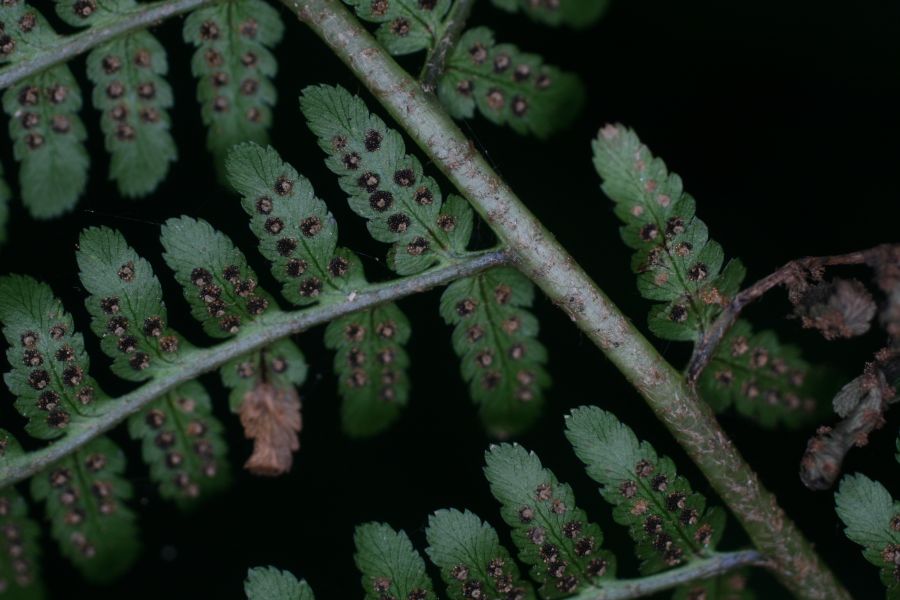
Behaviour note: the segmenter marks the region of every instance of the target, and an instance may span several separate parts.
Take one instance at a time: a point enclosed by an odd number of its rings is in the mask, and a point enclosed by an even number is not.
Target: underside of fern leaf
[[[465,600],[473,598],[498,599],[533,600],[534,594],[531,585],[521,579],[516,565],[509,553],[500,543],[495,529],[470,511],[439,510],[430,517],[426,533],[429,546],[427,552],[430,560],[440,568],[442,577],[447,587],[447,594],[450,600]]]
[[[19,178],[22,200],[31,215],[37,218],[50,218],[71,211],[86,186],[89,158],[84,146],[86,131],[78,115],[82,103],[81,92],[68,66],[63,64],[38,72],[6,90],[3,96],[3,108],[10,118],[9,131],[12,138],[15,158],[20,163]],[[0,63],[17,61],[43,49],[54,46],[60,39],[40,13],[22,1],[3,3],[0,7],[0,22],[9,24],[0,35],[3,39]]]
[[[519,433],[531,426],[540,415],[543,402],[543,390],[549,386],[549,377],[542,366],[547,360],[546,351],[537,339],[538,321],[525,308],[533,303],[534,287],[525,277],[513,269],[503,268],[456,281],[447,288],[441,299],[441,314],[447,322],[454,325],[453,346],[461,358],[462,375],[469,382],[471,398],[479,405],[482,419],[491,432],[501,437]]]
[[[111,153],[110,179],[115,180],[122,195],[130,197],[150,194],[168,174],[169,166],[177,157],[177,149],[169,131],[170,123],[168,112],[174,102],[171,88],[164,78],[168,68],[165,50],[152,34],[142,30],[115,39],[92,50],[87,58],[87,73],[94,85],[93,104],[101,113],[101,125],[105,136],[106,150]],[[62,19],[76,27],[96,27],[136,9],[139,5],[133,0],[112,0],[87,4],[79,0],[57,0],[56,10]]]
[[[89,580],[100,583],[111,581],[127,570],[137,558],[138,551],[137,532],[133,514],[124,502],[132,496],[131,486],[123,477],[125,458],[121,450],[107,438],[101,436],[31,479],[31,493],[37,500],[44,500],[53,535],[59,544],[62,552]]]
[[[666,457],[659,457],[649,443],[639,441],[630,428],[621,423],[612,414],[595,407],[581,407],[567,416],[567,436],[579,458],[586,464],[588,475],[602,485],[601,494],[614,507],[613,516],[618,523],[627,526],[637,545],[638,556],[644,561],[641,566],[642,573],[651,573],[708,556],[723,534],[725,513],[718,508],[706,509],[705,497],[692,491],[688,482],[676,474],[674,463]]]
[[[7,358],[12,370],[3,377],[7,386],[16,396],[16,409],[29,420],[25,430],[32,436],[43,439],[55,438],[101,411],[104,395],[88,373],[89,364],[82,336],[74,330],[73,320],[54,296],[50,287],[25,276],[7,276],[0,279],[0,319],[4,324],[3,333],[8,343]]]
[[[452,0],[348,0],[361,19],[379,24],[376,34],[377,39],[387,51],[394,55],[402,55],[432,48],[443,27],[443,20],[452,4]]]
[[[585,513],[575,505],[574,495],[568,485],[559,483],[553,473],[543,467],[536,455],[517,445],[502,444],[491,448],[486,454],[485,474],[493,494],[501,504],[501,516],[512,529],[512,539],[519,551],[519,559],[530,566],[532,578],[541,583],[540,593],[543,598],[564,598],[589,585],[601,585],[604,578],[613,578],[615,571],[615,558],[601,547],[603,536],[599,527],[587,520]]]
[[[24,498],[14,488],[10,487],[0,491],[0,589],[4,598],[27,600],[38,600],[44,598],[44,590],[38,569],[39,547],[39,527],[28,515],[28,508]],[[21,447],[15,439],[4,430],[0,430],[0,458],[11,458],[22,453]]]
[[[723,266],[724,254],[719,244],[709,239],[706,226],[695,214],[695,201],[683,188],[681,177],[668,171],[661,159],[654,157],[634,132],[620,125],[608,125],[601,130],[594,143],[594,164],[603,181],[603,191],[614,201],[616,214],[624,224],[621,230],[624,243],[635,250],[631,267],[638,275],[638,288],[645,298],[660,302],[650,312],[649,327],[659,338],[699,342],[738,290],[746,272],[739,260],[732,260]],[[766,426],[778,424],[797,425],[811,418],[816,406],[810,399],[811,369],[794,348],[781,345],[773,332],[754,333],[748,323],[740,320],[723,343],[719,345],[709,367],[702,374],[701,387],[708,402],[719,411],[734,404],[739,412]]]
[[[484,117],[498,125],[507,124],[519,133],[533,133],[542,139],[567,126],[577,117],[584,102],[584,88],[576,76],[544,64],[541,56],[525,53],[511,44],[496,44],[492,32],[483,26],[467,31],[458,42],[447,61],[445,72],[438,84],[438,93],[442,103],[454,118],[472,118],[476,108]]]
[[[387,525],[376,523],[367,523],[357,527],[354,538],[356,549],[355,562],[363,576],[362,581],[366,600],[381,600],[385,598],[394,598],[410,600],[436,600],[431,581],[426,573],[424,560],[414,548],[405,532],[396,532]]]
[[[345,298],[367,283],[359,259],[349,250],[337,247],[337,226],[325,203],[315,196],[311,184],[290,165],[284,162],[274,149],[245,144],[231,150],[226,166],[232,184],[242,196],[242,206],[251,218],[251,229],[260,241],[260,251],[272,264],[272,273],[283,285],[283,295],[295,304],[304,305]],[[396,420],[408,399],[409,389],[407,370],[409,361],[404,346],[412,332],[408,320],[395,304],[389,303],[376,308],[339,318],[329,324],[325,334],[326,345],[336,351],[334,366],[339,378],[339,390],[343,398],[342,420],[344,431],[353,436],[366,436],[380,432]]]
[[[267,131],[272,119],[272,107],[276,101],[277,93],[271,81],[277,70],[277,62],[270,49],[279,42],[283,34],[283,24],[276,10],[263,0],[227,0],[194,12],[184,22],[184,39],[198,47],[191,66],[198,81],[198,96],[204,121],[209,127],[207,143],[219,164],[223,162],[230,147],[244,141],[266,142],[268,135]]]

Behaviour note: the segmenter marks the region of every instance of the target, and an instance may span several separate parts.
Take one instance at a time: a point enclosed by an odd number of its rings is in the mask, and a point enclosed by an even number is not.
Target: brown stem
[[[423,89],[430,93],[436,90],[438,82],[444,71],[447,58],[456,44],[464,29],[466,22],[474,4],[474,0],[455,0],[443,24],[443,28],[433,48],[429,54],[424,65],[421,80]]]
[[[900,245],[889,245],[885,244],[865,250],[840,255],[816,257],[808,257],[792,260],[774,272],[735,295],[696,345],[687,369],[688,382],[695,383],[715,352],[719,344],[734,324],[743,309],[749,304],[758,299],[774,288],[783,285],[789,286],[794,283],[805,280],[810,275],[817,279],[821,277],[821,271],[827,267],[865,264],[872,265],[880,262],[884,256],[900,247]]]

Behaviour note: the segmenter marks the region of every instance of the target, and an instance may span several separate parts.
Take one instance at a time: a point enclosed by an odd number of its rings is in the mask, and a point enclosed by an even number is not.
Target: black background
[[[513,188],[623,310],[644,330],[648,304],[638,296],[609,201],[602,196],[590,160],[589,140],[603,123],[617,120],[635,128],[647,144],[679,174],[698,201],[698,213],[728,254],[745,260],[750,282],[797,255],[838,253],[898,239],[897,180],[900,91],[900,6],[887,0],[852,3],[617,0],[605,18],[589,31],[552,30],[478,3],[471,22],[495,27],[499,39],[545,55],[550,62],[580,73],[588,86],[588,108],[571,130],[547,142],[525,139],[478,118],[463,127]],[[489,440],[481,430],[437,310],[438,290],[400,302],[414,324],[411,404],[397,427],[370,442],[342,437],[330,354],[323,349],[320,328],[298,338],[312,369],[305,386],[302,446],[291,475],[274,480],[258,479],[237,471],[250,451],[216,376],[204,377],[227,429],[236,481],[230,491],[185,515],[158,498],[140,462],[138,448],[121,427],[112,436],[128,451],[144,550],[140,563],[118,584],[100,590],[86,585],[46,539],[44,571],[54,598],[237,598],[248,566],[273,564],[308,579],[323,599],[361,596],[352,556],[352,527],[367,520],[382,520],[407,531],[421,549],[427,513],[442,507],[468,507],[498,525],[500,516],[479,470]],[[34,222],[15,204],[8,243],[0,252],[0,272],[24,272],[47,280],[67,303],[82,331],[89,330],[73,254],[79,229],[96,223],[116,227],[153,263],[165,287],[172,324],[197,342],[204,340],[160,255],[158,224],[182,213],[207,219],[246,250],[267,287],[275,291],[235,197],[217,184],[204,141],[189,63],[192,51],[180,41],[181,19],[173,19],[156,30],[169,49],[170,79],[175,90],[174,132],[182,157],[156,195],[139,202],[122,201],[106,178],[107,163],[95,111],[83,109],[93,161],[90,187],[73,215],[50,222]],[[555,381],[541,426],[519,440],[574,487],[580,503],[601,524],[626,576],[637,574],[626,533],[612,519],[562,436],[562,416],[572,408],[590,402],[608,408],[675,460],[700,490],[710,492],[696,470],[621,376],[561,312],[540,297],[536,306]],[[286,37],[276,52],[281,62],[272,144],[310,180],[339,220],[342,243],[365,256],[370,277],[388,276],[381,262],[386,248],[368,239],[362,220],[351,213],[297,109],[296,98],[305,85],[337,82],[369,98],[350,74],[311,33],[285,12]],[[807,492],[796,476],[798,460],[815,425],[794,432],[766,431],[727,414],[720,419],[750,462],[857,599],[883,597],[876,571],[842,535],[833,510],[833,494]],[[785,339],[801,344],[811,359],[828,362],[851,377],[881,341],[877,333],[852,342],[830,343],[781,319],[788,305],[777,293],[749,313],[759,326],[780,326]],[[853,452],[847,468],[882,480],[898,495],[893,449],[898,420],[894,417],[868,447]],[[109,375],[95,339],[86,335],[95,374],[110,394],[130,389]],[[659,341],[658,348],[678,366],[684,363],[688,347]],[[0,417],[14,431],[21,423],[4,388]],[[771,598],[789,597],[768,576],[756,575],[753,582]],[[747,541],[732,518],[725,546],[736,548]],[[6,142],[0,152],[7,174],[16,173]],[[83,82],[83,59],[72,64]],[[418,70],[419,56],[403,63]]]

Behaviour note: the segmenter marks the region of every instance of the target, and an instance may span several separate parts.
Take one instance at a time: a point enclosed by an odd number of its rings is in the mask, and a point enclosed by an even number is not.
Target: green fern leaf
[[[133,514],[124,502],[132,495],[131,485],[122,477],[125,467],[125,458],[120,449],[106,437],[99,437],[31,479],[31,492],[36,499],[45,501],[53,535],[59,544],[62,552],[91,582],[102,583],[111,581],[129,569],[138,556],[137,531]]]
[[[289,164],[284,162],[274,149],[251,144],[243,144],[231,150],[225,166],[234,189],[242,196],[242,206],[251,218],[251,229],[260,241],[260,251],[272,264],[272,273],[283,285],[283,294],[292,303],[302,306],[334,296],[343,298],[352,289],[366,283],[358,258],[349,251],[337,248],[338,232],[336,222],[323,201],[315,197],[312,185]]]
[[[888,598],[900,598],[900,535],[900,502],[895,501],[882,485],[860,474],[845,476],[835,497],[836,512],[846,526],[845,533],[849,539],[864,547],[863,554],[868,561],[880,568],[881,578],[888,591]]]
[[[376,37],[380,44],[392,55],[404,55],[432,48],[443,31],[444,25],[443,20],[452,4],[451,0],[348,0],[360,18],[366,21],[380,24],[376,32]]]
[[[204,331],[212,337],[222,338],[234,335],[245,325],[251,323],[269,310],[270,306],[274,307],[274,299],[257,284],[257,276],[248,265],[245,257],[227,236],[216,230],[208,222],[187,217],[168,219],[162,228],[161,241],[165,250],[164,259],[181,285],[194,317],[202,323]]]
[[[585,92],[578,77],[544,64],[540,56],[522,52],[515,46],[507,44],[496,44],[491,30],[483,26],[467,31],[461,38],[448,58],[445,71],[438,84],[438,97],[452,116],[459,119],[473,117],[476,108],[487,119],[498,125],[507,124],[520,134],[531,133],[543,138],[569,125],[578,115],[584,103]]]
[[[178,363],[179,351],[185,349],[187,343],[179,334],[168,328],[166,309],[162,299],[162,290],[149,262],[139,256],[127,243],[120,232],[104,227],[86,229],[80,236],[77,258],[82,283],[90,295],[85,302],[92,319],[92,329],[101,340],[101,348],[113,361],[112,372],[125,379],[135,381],[146,380]]]
[[[261,253],[271,262],[273,275],[283,283],[283,293],[292,303],[300,305],[344,298],[367,283],[358,258],[348,250],[337,247],[337,225],[324,202],[316,198],[310,183],[272,149],[244,143],[230,151],[226,167],[232,184],[242,196],[242,205],[251,218],[251,229],[259,239]],[[334,362],[342,398],[342,420],[344,431],[353,436],[367,436],[380,432],[396,420],[408,399],[409,387],[407,374],[408,358],[403,346],[411,335],[409,322],[397,306],[391,303],[338,319],[329,324],[325,334],[326,344],[337,352]],[[459,230],[471,229],[471,217],[468,224],[460,218]]]
[[[279,42],[283,34],[283,24],[277,11],[263,0],[227,0],[209,7],[197,10],[189,15],[184,24],[184,39],[198,48],[192,62],[192,70],[198,81],[197,97],[202,106],[202,116],[209,129],[207,143],[218,163],[222,165],[229,147],[244,141],[266,142],[272,119],[272,108],[276,101],[276,90],[271,80],[277,71],[277,61],[269,49]]]
[[[172,90],[164,78],[168,68],[165,50],[153,35],[143,30],[116,39],[91,51],[87,58],[87,73],[94,85],[93,104],[102,114],[101,122],[107,151],[111,153],[110,178],[116,181],[121,194],[128,197],[144,196],[152,192],[166,176],[170,165],[177,157],[177,149],[170,132],[170,119],[167,111],[173,104]],[[139,8],[135,0],[120,0],[86,3],[81,0],[56,0],[56,10],[62,19],[75,27],[98,26]]]
[[[316,86],[304,89],[300,102],[310,127],[318,137],[320,146],[328,155],[326,165],[339,176],[342,189],[350,195],[349,204],[355,212],[368,220],[368,229],[376,240],[393,244],[388,256],[388,265],[400,275],[414,274],[463,254],[466,248],[457,244],[458,237],[451,235],[457,223],[443,211],[441,192],[435,181],[425,175],[418,159],[406,153],[402,137],[369,111],[361,100],[340,87]]]
[[[446,322],[455,326],[453,337],[454,349],[461,358],[461,372],[469,383],[471,396],[480,407],[481,418],[490,431],[500,437],[517,434],[526,429],[538,419],[543,402],[543,389],[549,386],[550,380],[543,366],[547,359],[546,350],[537,339],[538,321],[524,308],[533,304],[534,286],[520,273],[510,268],[501,268],[459,280],[448,286],[441,298],[441,313]]]
[[[496,7],[509,12],[524,12],[528,17],[537,22],[553,26],[565,25],[577,28],[583,28],[592,24],[601,16],[608,6],[608,0],[545,0],[541,1],[529,0],[491,0]]]
[[[198,499],[222,490],[228,484],[228,470],[225,458],[226,446],[221,423],[213,416],[209,395],[198,382],[192,380],[150,404],[145,410],[130,417],[128,427],[131,438],[142,440],[143,460],[149,465],[152,479],[158,484],[161,497],[175,501],[182,509],[192,506]]]
[[[500,543],[495,529],[470,511],[439,510],[430,517],[426,534],[429,546],[427,553],[432,562],[441,569],[441,574],[447,586],[447,594],[451,600],[464,600],[474,598],[486,600],[505,600],[511,598],[530,600],[535,596],[530,584],[521,579],[517,566],[506,549]]]
[[[719,412],[733,404],[738,412],[768,427],[781,423],[796,426],[803,424],[815,413],[817,405],[810,388],[817,380],[809,364],[802,359],[797,348],[781,344],[773,331],[754,333],[749,323],[739,319],[719,345],[709,364],[702,374],[699,383],[703,397]]]
[[[366,600],[380,600],[391,597],[408,600],[436,600],[432,585],[425,569],[425,563],[420,555],[413,547],[405,532],[397,532],[385,524],[367,523],[357,527],[354,538],[356,549],[355,560],[357,567],[363,575],[362,580]]]
[[[45,596],[44,585],[40,578],[39,567],[39,527],[28,515],[28,508],[24,498],[12,487],[0,490],[0,531],[2,535],[0,542],[0,592],[5,600],[42,600]],[[5,430],[0,429],[0,458],[12,458],[22,455],[22,450],[17,441]]]
[[[384,430],[397,419],[408,401],[409,385],[407,373],[409,359],[404,347],[410,338],[411,328],[406,316],[392,303],[336,319],[329,324],[325,333],[325,345],[335,351],[334,367],[339,379],[339,389],[344,401],[342,405],[342,428],[348,434],[355,437],[371,436]]]
[[[290,339],[282,339],[262,349],[240,357],[226,363],[220,370],[223,383],[230,389],[229,404],[232,412],[238,413],[247,394],[262,382],[266,382],[280,389],[292,389],[303,384],[307,376],[308,368],[302,352]]]
[[[747,582],[746,572],[742,570],[723,574],[712,578],[699,581],[679,587],[673,596],[673,600],[755,600],[756,595],[746,588]]]
[[[501,504],[501,516],[512,529],[512,540],[519,550],[519,559],[531,566],[531,577],[541,583],[540,596],[549,599],[566,597],[587,586],[602,585],[603,580],[614,577],[615,559],[610,553],[600,548],[603,538],[600,528],[587,520],[585,513],[576,506],[571,488],[565,484],[560,484],[552,472],[544,468],[536,455],[517,445],[502,444],[487,451],[485,473],[493,494]]]
[[[54,438],[102,411],[105,396],[88,373],[89,361],[81,334],[75,332],[73,320],[48,286],[29,277],[13,275],[0,278],[0,319],[4,324],[3,333],[8,343],[7,358],[12,370],[3,377],[11,392],[17,396],[16,409],[29,420],[25,430],[32,436],[43,439]]]
[[[10,117],[9,129],[16,160],[20,162],[19,179],[22,201],[33,217],[43,219],[54,217],[69,211],[75,206],[86,185],[89,160],[84,144],[86,131],[78,115],[82,102],[81,91],[68,66],[59,65],[40,72],[7,89],[3,97],[3,108]],[[11,24],[0,35],[0,63],[30,58],[33,53],[57,45],[60,39],[41,14],[24,1],[0,4],[0,22]]]
[[[244,590],[248,600],[315,600],[313,592],[309,585],[304,581],[299,581],[290,573],[286,571],[281,571],[273,567],[257,567],[249,569],[244,586]]]
[[[709,239],[706,225],[695,216],[695,202],[683,189],[680,176],[668,172],[662,160],[653,157],[634,132],[618,125],[609,125],[601,130],[593,145],[595,167],[603,179],[603,191],[616,203],[615,212],[623,222],[622,237],[626,244],[636,250],[631,267],[639,273],[638,286],[645,298],[665,302],[652,309],[649,328],[660,338],[676,340],[696,340],[706,331],[726,300],[737,291],[746,271],[739,261],[732,261],[722,269],[724,254],[719,244]]]
[[[719,508],[706,509],[706,500],[702,495],[692,491],[688,482],[677,474],[674,463],[667,457],[659,457],[649,443],[639,441],[633,432],[610,413],[595,407],[582,407],[573,411],[566,421],[566,435],[579,458],[585,463],[588,475],[602,485],[601,494],[614,508],[613,515],[616,522],[629,527],[629,532],[636,543],[638,556],[644,561],[641,566],[642,573],[652,573],[709,555],[722,535],[725,515]]]

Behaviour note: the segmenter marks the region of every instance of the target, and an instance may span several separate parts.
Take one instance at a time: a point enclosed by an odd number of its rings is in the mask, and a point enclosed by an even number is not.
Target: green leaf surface
[[[24,498],[13,486],[0,490],[0,586],[2,598],[6,600],[42,600],[45,596],[44,584],[41,579],[39,562],[40,554],[39,536],[40,532],[38,525],[28,516],[28,507]],[[6,430],[0,430],[0,458],[9,459],[21,456],[22,450],[17,441]]]
[[[790,426],[799,426],[809,422],[817,413],[814,389],[821,378],[800,355],[797,347],[781,344],[774,332],[768,330],[754,333],[750,324],[743,320],[738,320],[719,345],[699,380],[699,388],[703,397],[718,413],[733,405],[740,414],[768,427],[784,424]]]
[[[314,593],[306,581],[299,581],[289,572],[279,570],[273,567],[258,567],[249,569],[244,585],[244,589],[248,600],[314,600]]]
[[[316,197],[309,181],[282,159],[275,150],[248,143],[236,147],[230,152],[226,165],[231,184],[242,197],[242,206],[251,218],[251,229],[260,241],[260,252],[271,262],[273,275],[283,284],[282,292],[287,299],[297,305],[305,305],[331,297],[344,297],[351,287],[366,283],[358,258],[348,250],[337,248],[337,226],[325,203]]]
[[[151,403],[142,411],[129,417],[128,428],[132,438],[141,440],[144,461],[149,465],[151,477],[157,483],[161,497],[173,500],[182,508],[194,507],[197,500],[222,490],[228,484],[228,467],[225,455],[227,447],[223,438],[223,426],[213,415],[210,396],[199,382],[191,380]]]
[[[227,0],[192,12],[185,21],[183,34],[186,41],[198,47],[192,62],[192,70],[198,81],[197,99],[201,104],[202,117],[208,128],[207,145],[214,155],[218,164],[222,164],[229,148],[236,144],[247,141],[266,142],[272,119],[272,108],[276,101],[276,90],[271,80],[277,71],[277,62],[270,49],[282,39],[284,27],[278,12],[268,3],[261,0]]]
[[[624,223],[621,231],[624,242],[636,251],[632,260],[632,269],[639,274],[638,287],[645,298],[663,302],[652,309],[649,324],[655,334],[665,339],[694,341],[702,336],[724,305],[738,290],[745,273],[743,266],[736,260],[723,267],[724,254],[719,244],[709,239],[706,225],[695,216],[695,202],[683,189],[680,176],[668,172],[662,160],[653,157],[634,132],[619,125],[608,125],[601,130],[593,145],[595,167],[603,179],[603,190],[615,203],[615,213]]]
[[[659,457],[649,443],[639,441],[633,432],[613,415],[596,407],[581,407],[573,411],[566,419],[566,435],[578,456],[585,464],[588,475],[601,485],[601,496],[614,506],[613,515],[616,522],[626,526],[637,545],[637,552],[642,561],[642,573],[653,573],[709,556],[723,533],[725,513],[719,508],[706,509],[706,500],[702,495],[692,491],[688,482],[676,473],[675,465],[668,457]]]
[[[369,112],[362,100],[339,87],[314,86],[304,89],[300,100],[301,108],[313,132],[318,136],[320,146],[328,155],[326,164],[339,178],[342,189],[348,194],[351,209],[368,220],[368,230],[377,241],[393,244],[387,258],[389,267],[401,275],[414,274],[459,256],[465,252],[465,245],[460,246],[455,232],[458,219],[442,210],[442,196],[436,182],[425,175],[418,159],[405,153],[405,145],[399,133],[387,127],[381,119]],[[458,205],[455,210],[464,210]]]
[[[273,298],[257,284],[258,279],[255,273],[249,266],[244,255],[227,236],[213,228],[208,222],[187,217],[168,219],[162,228],[161,241],[165,251],[163,258],[174,273],[195,318],[202,323],[204,331],[212,337],[222,338],[232,336],[272,308],[276,309]]]
[[[380,24],[375,35],[380,44],[392,55],[405,55],[434,47],[436,41],[443,33],[445,24],[443,20],[452,4],[451,0],[347,0],[353,6],[358,16],[363,20]]]
[[[603,13],[609,4],[608,0],[491,0],[496,7],[509,12],[522,12],[534,21],[544,24],[554,26],[564,25],[577,28],[584,28],[594,23]]]
[[[354,437],[364,437],[379,433],[395,422],[408,402],[410,384],[408,377],[409,358],[404,347],[412,333],[408,320],[395,304],[390,303],[336,319],[328,324],[325,335],[326,346],[335,351],[334,367],[338,377],[339,390],[343,398],[341,414],[343,431]]]
[[[17,398],[15,405],[18,411],[29,420],[25,430],[32,436],[43,439],[58,437],[68,429],[103,411],[105,395],[89,375],[89,361],[81,334],[76,332],[72,318],[65,310],[48,285],[25,276],[13,275],[0,278],[0,320],[3,324],[3,334],[9,346],[6,355],[12,370],[3,376],[7,386]]]
[[[74,564],[86,579],[94,583],[108,583],[127,571],[137,559],[139,547],[134,515],[124,502],[132,496],[132,486],[124,479],[125,457],[121,450],[106,437],[99,437],[31,479],[31,493],[36,499],[45,501],[47,517],[51,524],[51,532],[59,544],[62,554]]]
[[[560,483],[551,471],[543,467],[537,456],[518,445],[503,444],[487,450],[485,473],[493,494],[501,504],[501,515],[512,530],[512,539],[519,551],[519,559],[531,567],[531,577],[542,585],[539,591],[542,598],[564,598],[590,585],[602,585],[603,581],[615,577],[615,560],[611,553],[601,549],[603,535],[599,527],[587,520],[586,514],[576,506],[571,487]]]
[[[892,599],[900,597],[900,538],[900,505],[881,484],[860,474],[846,476],[842,479],[839,490],[835,496],[836,512],[846,526],[844,531],[849,539],[863,546],[863,555],[870,562],[880,568],[881,578],[888,591],[887,597]]]
[[[448,58],[445,71],[438,84],[438,94],[441,102],[454,118],[472,118],[476,109],[486,118],[497,125],[508,125],[520,134],[532,133],[542,139],[572,123],[583,107],[585,96],[583,85],[577,76],[545,64],[539,55],[524,53],[512,44],[496,44],[491,30],[482,26],[467,31],[458,42]]]
[[[482,420],[491,433],[499,437],[517,434],[531,426],[539,417],[543,403],[543,391],[551,382],[544,368],[547,358],[546,350],[537,339],[538,323],[535,317],[525,309],[533,304],[534,288],[530,281],[513,268],[497,268],[472,277],[457,280],[448,287],[441,297],[441,314],[447,323],[454,325],[453,346],[461,361],[462,376],[469,382],[470,394],[479,407]]]
[[[432,584],[426,572],[424,560],[414,548],[405,532],[397,532],[385,524],[367,523],[356,527],[354,539],[356,549],[355,562],[362,575],[362,582],[366,600],[381,600],[385,598],[400,598],[408,600],[436,600]]]
[[[104,227],[93,227],[83,231],[80,237],[77,255],[81,282],[90,295],[85,302],[92,319],[92,329],[101,339],[101,349],[113,359],[112,372],[125,379],[135,381],[145,380],[178,364],[179,356],[188,347],[180,335],[168,327],[166,309],[162,299],[162,290],[149,262],[142,258],[129,246],[120,232]]]
[[[89,157],[84,146],[86,131],[78,115],[82,102],[80,89],[67,65],[60,65],[40,72],[7,89],[3,96],[3,108],[10,117],[9,132],[13,142],[13,153],[19,164],[19,184],[23,203],[34,218],[45,219],[58,216],[73,209],[86,185],[89,163]]]
[[[461,512],[453,509],[436,511],[429,519],[426,535],[429,545],[427,553],[432,562],[440,568],[442,577],[447,587],[447,595],[452,600],[464,600],[475,598],[486,600],[505,600],[512,598],[519,600],[533,600],[534,594],[531,585],[521,579],[517,565],[508,552],[500,543],[495,529],[469,511]]]

